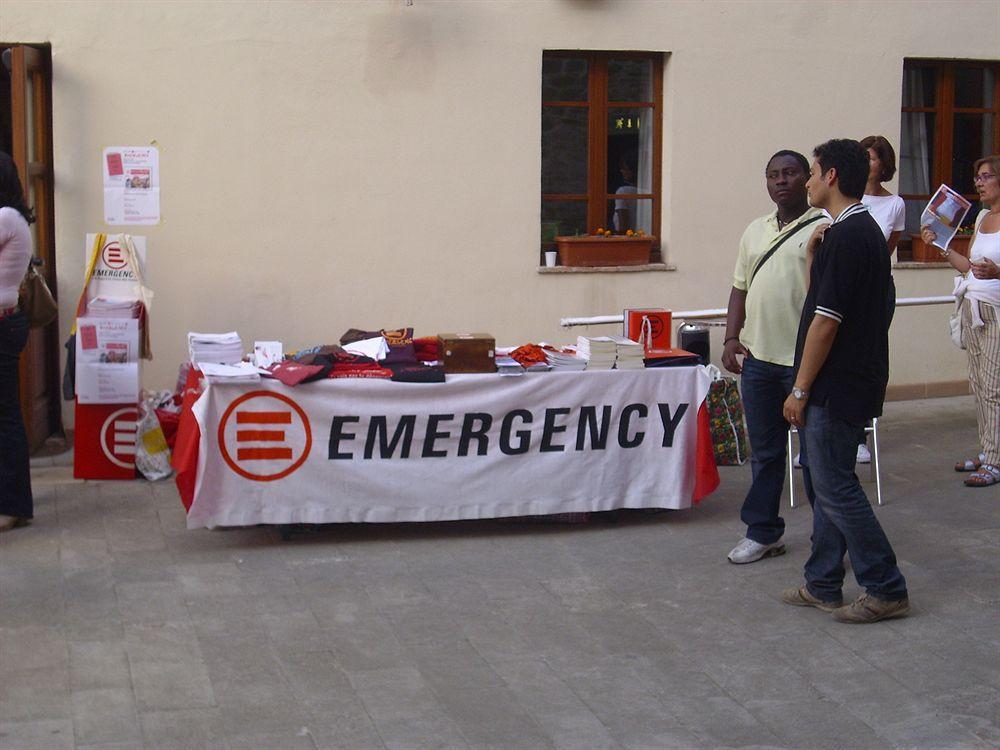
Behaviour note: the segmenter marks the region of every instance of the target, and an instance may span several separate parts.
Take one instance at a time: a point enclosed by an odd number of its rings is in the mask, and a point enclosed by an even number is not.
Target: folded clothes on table
[[[425,383],[438,383],[445,382],[445,373],[443,367],[437,366],[430,366],[419,364],[394,364],[389,366],[392,372],[392,380],[396,382]]]

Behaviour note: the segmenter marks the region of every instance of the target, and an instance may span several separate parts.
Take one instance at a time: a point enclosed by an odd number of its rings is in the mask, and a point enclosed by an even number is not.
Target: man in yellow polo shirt
[[[778,512],[785,476],[788,425],[782,412],[784,402],[792,389],[796,337],[807,286],[807,250],[816,226],[829,221],[824,212],[809,206],[805,185],[809,175],[809,164],[803,154],[784,149],[771,156],[765,171],[766,187],[776,210],[751,222],[742,236],[728,308],[726,334],[722,361],[727,370],[741,375],[741,389],[752,455],[752,483],[741,509],[741,519],[747,526],[746,535],[727,556],[731,563],[744,564],[784,553],[783,535],[784,523]]]

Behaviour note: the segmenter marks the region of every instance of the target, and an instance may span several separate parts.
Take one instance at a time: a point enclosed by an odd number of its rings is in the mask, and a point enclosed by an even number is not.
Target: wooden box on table
[[[484,333],[440,333],[438,336],[443,367],[446,373],[491,373],[496,371],[495,356],[495,337]]]

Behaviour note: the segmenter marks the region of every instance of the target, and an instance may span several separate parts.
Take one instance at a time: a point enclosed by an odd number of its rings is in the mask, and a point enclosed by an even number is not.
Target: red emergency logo
[[[127,261],[123,252],[118,242],[112,242],[104,246],[102,257],[104,263],[110,270],[117,270],[127,266]]]
[[[106,458],[113,464],[124,469],[129,469],[134,467],[135,460],[138,412],[135,407],[127,407],[118,410],[109,415],[101,428],[100,437],[101,448]]]
[[[658,316],[645,318],[649,320],[651,336],[654,339],[660,337],[663,332],[663,320]]]
[[[218,430],[218,443],[221,455],[231,469],[244,478],[256,481],[272,481],[284,478],[299,468],[309,455],[312,439],[310,424],[306,414],[293,400],[281,394],[261,390],[245,394],[232,402],[223,415]]]

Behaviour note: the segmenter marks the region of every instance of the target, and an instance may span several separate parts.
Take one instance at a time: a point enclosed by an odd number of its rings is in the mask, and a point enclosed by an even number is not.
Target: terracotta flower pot
[[[592,235],[582,236],[559,236],[555,238],[559,254],[560,264],[567,266],[585,266],[590,267],[649,264],[652,246],[655,240],[653,236],[629,237],[618,235],[608,237]]]
[[[946,262],[937,246],[925,243],[920,235],[911,235],[912,243],[912,257],[915,262]],[[968,258],[971,235],[956,235],[949,244],[949,249]]]

